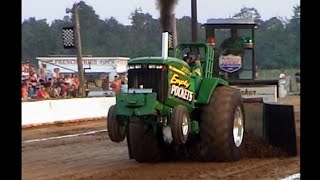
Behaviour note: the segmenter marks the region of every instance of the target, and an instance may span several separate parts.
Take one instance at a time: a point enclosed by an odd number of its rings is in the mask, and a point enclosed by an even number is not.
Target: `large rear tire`
[[[220,86],[222,87],[217,87],[212,96],[208,105],[202,107],[200,127],[201,151],[200,151],[202,159],[200,160],[209,161],[216,161],[221,162],[236,161],[241,159],[241,151],[243,147],[244,137],[244,124],[245,120],[243,102],[240,91],[226,86]]]
[[[130,118],[130,120],[128,126],[128,149],[133,159],[134,159],[139,162],[143,163],[144,162],[154,162],[163,161],[166,157],[164,149],[164,143],[161,136],[157,135],[159,131],[155,134],[151,132],[145,132],[143,122],[140,121],[139,118]]]
[[[111,141],[116,142],[120,142],[124,140],[126,135],[125,130],[125,126],[121,125],[117,120],[116,118],[115,105],[112,105],[109,109],[107,119],[107,126],[108,134],[111,140]]]

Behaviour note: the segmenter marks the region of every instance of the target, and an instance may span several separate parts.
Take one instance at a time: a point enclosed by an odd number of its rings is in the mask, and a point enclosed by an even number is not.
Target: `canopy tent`
[[[109,73],[111,72],[122,73],[127,71],[127,65],[129,58],[127,57],[83,57],[82,60],[83,64],[83,68],[84,68],[86,73]],[[39,67],[42,67],[43,64],[46,64],[46,68],[47,70],[53,72],[54,68],[59,68],[61,73],[78,73],[77,58],[75,57],[38,57],[36,58],[38,61]]]

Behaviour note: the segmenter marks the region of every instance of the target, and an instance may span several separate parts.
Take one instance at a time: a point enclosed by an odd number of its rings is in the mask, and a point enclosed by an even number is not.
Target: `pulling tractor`
[[[130,158],[140,162],[151,162],[179,158],[186,159],[190,158],[202,161],[236,161],[241,159],[241,153],[245,136],[245,115],[242,96],[240,90],[229,86],[228,81],[213,75],[215,53],[213,47],[206,43],[183,43],[176,46],[172,57],[168,57],[168,32],[163,32],[162,37],[162,57],[142,57],[131,59],[128,63],[128,92],[116,94],[116,104],[109,108],[107,122],[107,128],[110,139],[114,142],[120,142],[126,139]],[[190,51],[194,52],[200,63],[203,71],[202,75],[194,74],[189,64],[182,60],[184,53]]]
[[[256,25],[252,20],[242,19],[210,19],[203,26],[206,32],[207,42],[182,43],[177,45],[169,56],[169,43],[168,32],[162,32],[162,57],[142,57],[130,59],[128,63],[128,92],[116,94],[116,104],[109,108],[107,120],[107,126],[110,139],[114,142],[121,142],[126,139],[130,158],[140,162],[151,162],[178,158],[202,161],[218,161],[223,162],[240,160],[243,153],[245,139],[248,135],[259,138],[266,139],[271,145],[283,148],[290,155],[295,156],[297,153],[293,106],[275,104],[277,100],[277,80],[255,80],[254,42],[254,32]],[[224,54],[218,46],[219,38],[216,32],[220,29],[231,29],[250,30],[243,34],[244,51],[243,56]],[[193,72],[194,68],[182,59],[184,54],[189,52],[195,54],[202,71],[201,76]]]

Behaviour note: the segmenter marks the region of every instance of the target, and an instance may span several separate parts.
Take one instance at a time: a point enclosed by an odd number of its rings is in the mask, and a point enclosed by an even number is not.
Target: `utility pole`
[[[192,42],[196,42],[197,40],[197,22],[198,24],[197,19],[197,0],[191,0],[191,17],[192,29],[191,27],[192,33]]]
[[[78,4],[75,3],[73,6],[73,21],[75,29],[75,42],[77,54],[78,75],[80,85],[79,88],[79,94],[83,97],[85,97],[84,78],[84,72],[82,60],[82,53],[81,36],[80,31],[79,12],[79,8]]]

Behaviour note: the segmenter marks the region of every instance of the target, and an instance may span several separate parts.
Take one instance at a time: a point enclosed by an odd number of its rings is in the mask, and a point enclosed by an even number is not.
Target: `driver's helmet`
[[[185,54],[184,53],[183,60],[189,64],[189,65],[194,63],[195,61],[195,57],[193,53],[191,52],[189,52]]]

